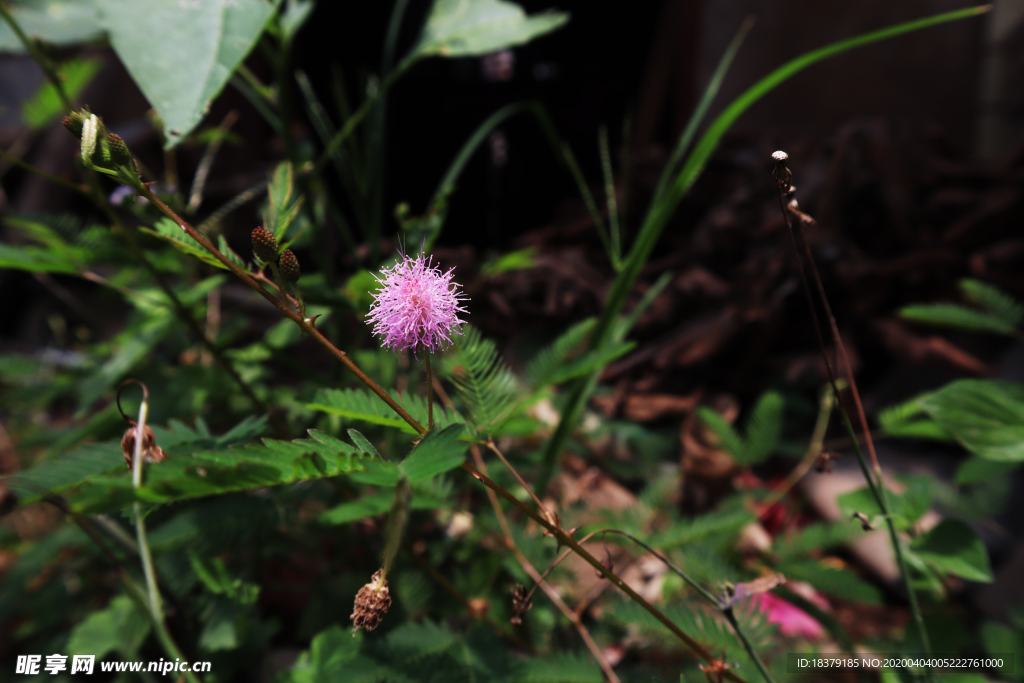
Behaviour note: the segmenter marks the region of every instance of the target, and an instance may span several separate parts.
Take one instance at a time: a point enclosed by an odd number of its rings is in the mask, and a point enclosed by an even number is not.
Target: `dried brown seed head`
[[[143,432],[143,440],[141,454],[145,463],[150,464],[159,463],[168,457],[156,443],[155,434],[147,424]],[[130,427],[126,429],[121,444],[123,454],[129,470],[133,470],[133,464],[137,427],[133,420]]]
[[[532,605],[530,595],[523,585],[517,584],[513,591],[513,615],[510,620],[511,624],[518,627],[522,622],[522,615],[526,613]]]
[[[780,150],[773,153],[772,158],[775,163],[775,167],[773,171],[773,176],[776,180],[781,194],[787,194],[791,191],[792,173],[786,166],[786,162],[788,159],[788,154]]]
[[[861,523],[863,531],[868,531],[875,530],[873,526],[870,522],[870,520],[867,515],[861,512],[854,512],[852,517],[858,519]]]
[[[375,629],[379,624],[391,605],[391,599],[387,582],[382,576],[382,570],[378,570],[371,578],[371,582],[363,586],[359,591],[355,599],[354,611],[350,617],[354,624],[353,633],[363,628],[369,631]]]
[[[831,473],[834,460],[842,456],[841,454],[831,451],[826,451],[819,454],[819,455],[815,462],[815,470],[820,473]]]
[[[262,261],[266,263],[272,263],[277,260],[278,252],[278,245],[274,235],[262,227],[258,227],[253,230],[251,236],[252,246],[254,254]]]
[[[747,582],[737,584],[734,586],[727,586],[726,594],[722,601],[722,607],[725,608],[731,607],[741,600],[751,596],[767,592],[785,583],[786,579],[784,575],[778,572]]]

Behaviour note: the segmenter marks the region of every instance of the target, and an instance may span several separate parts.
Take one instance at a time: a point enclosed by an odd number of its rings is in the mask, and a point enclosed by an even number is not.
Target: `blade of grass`
[[[683,156],[689,148],[698,128],[717,94],[734,59],[747,35],[755,23],[754,17],[750,16],[743,23],[723,54],[698,103],[679,138],[671,156],[660,175],[652,202],[658,202]]]
[[[612,164],[609,149],[607,127],[603,125],[599,128],[598,143],[601,162],[609,224],[612,260],[613,264],[618,264],[621,258],[621,241],[617,195]]]

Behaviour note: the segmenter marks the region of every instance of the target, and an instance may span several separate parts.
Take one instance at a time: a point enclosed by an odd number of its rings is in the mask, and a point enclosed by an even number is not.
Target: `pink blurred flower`
[[[754,608],[766,613],[767,619],[770,623],[778,624],[783,635],[815,640],[821,638],[825,633],[819,622],[800,609],[772,593],[768,592],[756,595],[751,598]]]
[[[453,269],[443,273],[421,254],[413,260],[403,253],[401,259],[391,268],[382,270],[381,277],[376,278],[380,288],[374,295],[367,322],[375,323],[372,334],[381,338],[382,345],[395,351],[410,350],[417,354],[424,350],[435,352],[451,344],[451,333],[461,334],[460,325],[465,322],[458,318],[458,313],[467,311],[459,305],[465,299],[458,290],[459,285],[451,281]]]

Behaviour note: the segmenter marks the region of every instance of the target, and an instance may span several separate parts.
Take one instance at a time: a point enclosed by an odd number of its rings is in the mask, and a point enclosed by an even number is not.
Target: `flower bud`
[[[76,138],[81,139],[84,125],[84,117],[79,112],[71,112],[70,114],[62,119],[62,123]]]
[[[134,169],[134,160],[129,149],[124,141],[119,135],[112,133],[108,135],[108,144],[112,161],[119,166],[125,166]]]
[[[277,260],[278,250],[278,245],[276,240],[272,233],[262,227],[258,227],[253,230],[251,237],[253,252],[257,258],[266,263],[272,263]]]
[[[279,267],[282,278],[287,282],[292,283],[297,283],[301,273],[299,263],[293,252],[289,249],[284,251],[280,256]]]

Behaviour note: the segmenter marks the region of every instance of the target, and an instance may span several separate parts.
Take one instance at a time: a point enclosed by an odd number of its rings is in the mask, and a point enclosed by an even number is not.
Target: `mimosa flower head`
[[[432,353],[448,347],[451,343],[451,334],[462,334],[460,326],[466,321],[459,319],[458,314],[468,312],[459,304],[466,299],[459,290],[460,285],[452,281],[453,268],[444,273],[421,253],[415,259],[401,253],[401,259],[393,267],[384,269],[377,279],[380,289],[375,292],[368,319],[368,323],[374,323],[373,334],[381,339],[382,345],[396,351],[411,350],[416,354],[424,350]]]

